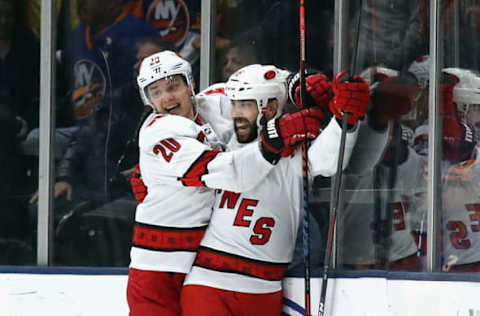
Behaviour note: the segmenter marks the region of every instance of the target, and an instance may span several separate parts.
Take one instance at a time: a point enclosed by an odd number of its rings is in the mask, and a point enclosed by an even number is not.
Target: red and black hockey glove
[[[443,136],[442,140],[443,146],[443,159],[453,163],[464,161],[470,159],[471,156],[476,144],[475,130],[467,120],[458,116],[457,110],[454,102],[453,101],[453,93],[455,85],[458,81],[458,77],[444,73],[439,89],[439,111],[443,118]]]
[[[342,120],[345,113],[349,113],[348,120],[348,125],[353,125],[357,123],[359,119],[365,116],[368,107],[369,97],[369,87],[365,80],[357,75],[353,76],[353,80],[341,82],[343,76],[348,73],[348,70],[344,70],[335,77],[333,84],[334,97],[329,104],[330,111],[335,115],[338,120]]]
[[[456,115],[456,108],[453,99],[453,93],[456,83],[459,81],[457,77],[453,75],[445,73],[442,73],[442,81],[439,86],[439,110],[440,114],[447,115]]]
[[[331,90],[332,92],[331,84],[327,76],[318,72],[313,74],[307,74],[305,79],[306,89],[306,98],[305,102],[308,107],[312,107],[317,106],[321,108],[326,108],[331,98]],[[292,77],[289,81],[289,97],[291,101],[300,108],[304,108],[300,98],[300,76],[298,72],[296,75]]]
[[[324,116],[323,111],[317,107],[302,110],[291,114],[284,114],[281,118],[269,120],[263,128],[261,134],[261,151],[264,158],[272,164],[276,164],[281,157],[286,157],[292,155],[297,147],[304,141],[314,139],[319,135],[320,129],[320,123]]]
[[[139,164],[136,164],[130,180],[131,185],[135,198],[136,199],[138,203],[142,203],[146,196],[148,191],[141,177],[140,169],[139,168]]]
[[[445,115],[443,118],[443,136],[442,140],[443,144],[443,160],[455,163],[468,160],[470,159],[475,148],[476,143],[475,139],[476,139],[475,131],[472,125],[464,119],[459,120],[456,116],[450,115]]]

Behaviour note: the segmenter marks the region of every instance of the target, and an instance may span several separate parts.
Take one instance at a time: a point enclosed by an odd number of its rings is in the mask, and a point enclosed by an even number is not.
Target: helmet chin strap
[[[257,117],[256,122],[257,125],[260,130],[263,128],[263,124],[261,122],[262,118],[264,118],[265,116],[265,120],[264,124],[266,123],[267,119],[266,120],[265,114],[267,110],[267,106],[264,107],[260,109],[259,108],[259,113]],[[281,111],[279,111],[278,108],[273,118],[279,118],[281,115]]]
[[[263,118],[265,117],[265,122],[263,123],[266,123],[266,120],[265,113],[267,109],[265,108],[263,108],[259,114],[257,116],[256,120],[256,124],[259,130],[261,130],[263,128],[262,119]]]
[[[192,120],[194,121],[196,120],[198,116],[198,112],[197,107],[196,100],[193,94],[191,97],[192,107],[193,105],[194,116]]]

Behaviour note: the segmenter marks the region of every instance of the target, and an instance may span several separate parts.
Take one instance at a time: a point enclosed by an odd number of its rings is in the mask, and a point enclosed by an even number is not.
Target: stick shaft
[[[311,315],[310,292],[310,242],[309,221],[308,202],[309,198],[308,195],[309,191],[308,178],[308,146],[306,142],[302,146],[302,167],[303,189],[303,246],[304,258],[305,276],[304,280],[305,302],[305,315],[309,316]],[[302,106],[306,108],[305,99],[306,85],[305,78],[306,68],[305,45],[305,13],[304,0],[300,0],[299,12],[300,18],[299,22],[300,30],[300,98]]]
[[[336,173],[334,177],[334,183],[333,194],[331,202],[330,218],[329,225],[325,256],[321,290],[320,295],[319,312],[318,316],[324,316],[328,278],[328,273],[330,265],[336,223],[337,209],[341,206],[340,197],[342,177],[342,170],[344,158],[349,113],[344,113],[344,116],[342,120],[342,131],[340,143],[338,161]]]

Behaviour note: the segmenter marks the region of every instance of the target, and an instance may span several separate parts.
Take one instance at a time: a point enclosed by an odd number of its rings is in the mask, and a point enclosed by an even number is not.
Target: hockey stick
[[[310,298],[310,227],[309,229],[310,221],[308,207],[309,194],[308,175],[308,146],[306,142],[302,144],[302,169],[303,191],[303,244],[304,266],[305,271],[304,282],[305,310],[305,315],[309,316],[311,315]],[[300,16],[299,22],[300,30],[300,68],[299,72],[300,76],[300,98],[302,107],[306,107],[305,100],[306,86],[305,77],[306,73],[305,42],[305,15],[304,0],[300,0],[299,12]]]
[[[322,277],[322,284],[320,294],[319,310],[318,315],[323,316],[325,315],[325,310],[326,296],[328,281],[328,275],[330,264],[333,244],[333,240],[335,235],[336,218],[338,209],[343,203],[340,199],[341,195],[340,196],[342,177],[342,173],[348,124],[349,113],[345,111],[342,121],[342,128],[336,174],[333,179],[334,183],[333,191],[330,206],[330,215],[328,231],[328,235],[324,259],[324,267]],[[358,47],[362,6],[363,2],[364,1],[360,0],[360,8],[356,31],[357,29],[356,39],[354,43],[354,55],[352,55],[352,60],[351,71],[355,71]]]

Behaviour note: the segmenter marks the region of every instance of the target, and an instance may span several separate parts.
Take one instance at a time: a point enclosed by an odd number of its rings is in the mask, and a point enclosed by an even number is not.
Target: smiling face
[[[179,115],[193,120],[195,116],[194,109],[191,97],[192,97],[192,91],[186,83],[181,75],[174,75],[156,81],[147,87],[147,94],[156,111],[160,113],[165,113]]]
[[[247,143],[252,141],[256,139],[258,134],[258,128],[256,122],[257,117],[259,113],[257,105],[255,100],[232,100],[232,117],[234,125],[234,129],[239,143]]]

